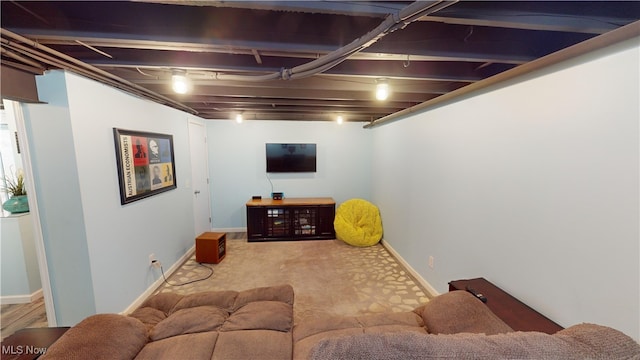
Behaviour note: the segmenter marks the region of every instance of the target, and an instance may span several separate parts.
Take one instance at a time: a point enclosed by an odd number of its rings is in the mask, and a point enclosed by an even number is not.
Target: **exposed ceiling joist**
[[[246,107],[251,105],[258,106],[274,107],[283,106],[317,106],[337,110],[348,108],[360,108],[365,109],[370,108],[383,109],[393,109],[398,108],[402,109],[418,104],[415,102],[410,102],[392,101],[383,103],[372,100],[340,100],[298,99],[269,98],[235,97],[231,98],[222,96],[192,95],[183,103],[193,106],[213,106],[217,104],[223,104],[230,106]]]
[[[373,86],[371,91],[349,91],[338,89],[332,91],[308,89],[263,88],[250,87],[246,88],[213,86],[203,86],[195,84],[190,92],[197,95],[234,97],[249,98],[269,98],[276,97],[286,99],[328,100],[343,101],[347,101],[363,99],[374,100],[374,95]],[[394,93],[394,100],[405,102],[422,102],[426,98],[434,94],[424,93],[408,93],[399,91]],[[171,96],[173,92],[171,88],[170,84],[145,84],[144,87],[160,94]],[[189,96],[177,96],[176,98],[180,100],[186,99]]]
[[[85,34],[68,35],[55,35],[36,33],[23,30],[22,34],[36,40],[40,43],[47,45],[78,46],[78,42],[96,48],[103,48],[133,50],[153,50],[149,53],[155,54],[159,51],[170,51],[189,52],[199,54],[206,54],[249,55],[254,57],[259,50],[259,56],[278,58],[284,57],[291,58],[314,59],[331,51],[335,50],[336,46],[310,46],[306,44],[292,44],[238,41],[231,43],[219,42],[215,39],[202,43],[150,40],[115,38],[102,38],[90,37]],[[535,58],[536,54],[530,51],[524,43],[519,44],[513,41],[501,41],[476,43],[465,43],[463,37],[459,39],[425,39],[418,42],[409,39],[405,41],[401,39],[385,45],[376,45],[367,50],[352,56],[350,60],[389,61],[405,61],[408,55],[414,61],[456,61],[489,62],[516,64],[525,63]],[[410,43],[414,43],[413,48],[406,45]],[[113,54],[113,50],[108,50],[108,54]]]
[[[317,13],[339,15],[351,15],[375,17],[382,17],[401,8],[407,4],[399,1],[378,1],[374,2],[360,1],[347,1],[343,2],[335,1],[267,1],[221,1],[199,0],[139,0],[143,2],[179,5],[225,7],[264,10],[269,10],[278,9],[278,11],[289,12]]]
[[[194,76],[191,79],[192,84],[197,87],[245,88],[262,89],[286,89],[294,91],[305,90],[317,90],[330,92],[335,91],[357,91],[374,93],[375,81],[351,81],[335,77],[312,78],[293,81],[285,81],[281,80],[253,83],[224,80],[206,79]],[[462,84],[441,82],[425,84],[420,81],[408,81],[404,80],[392,82],[393,88],[404,93],[429,94],[435,94],[439,95],[447,93],[464,85]],[[164,76],[161,78],[139,78],[132,81],[140,85],[162,85],[170,87],[171,81],[170,76]]]
[[[421,21],[441,22],[450,24],[482,26],[532,30],[600,34],[607,32],[634,21],[634,16],[620,20],[620,12],[610,13],[599,8],[595,12],[592,6],[585,7],[583,2],[567,1],[563,3],[551,1],[468,1],[457,6],[442,10],[436,15],[421,17]],[[144,2],[171,4],[222,7],[261,10],[280,9],[278,11],[372,17],[382,17],[405,6],[405,3],[384,1],[374,2],[358,2],[354,1],[342,2],[301,1],[220,1],[149,0]],[[617,6],[635,7],[632,0],[626,4],[618,2]]]
[[[372,44],[321,68],[321,74],[295,80],[239,81],[247,76],[280,74],[287,78],[283,70],[297,67],[322,57],[367,34],[391,14],[412,3],[403,1],[218,1],[163,0],[146,2],[112,1],[10,1],[0,2],[2,27],[28,38],[22,43],[14,44],[2,38],[2,65],[39,71],[56,68],[67,68],[100,81],[114,81],[113,86],[210,119],[228,119],[240,112],[248,119],[279,120],[332,120],[339,113],[350,121],[371,122],[427,101],[432,101],[543,57],[640,19],[640,2],[588,1],[490,1],[428,2],[436,7],[427,16],[415,15],[416,22],[398,28]],[[192,83],[191,93],[179,95],[171,91],[171,72],[178,69],[186,72]],[[374,100],[374,87],[378,79],[386,79],[392,88],[392,95],[384,102]],[[49,48],[65,57],[40,53],[38,47]]]

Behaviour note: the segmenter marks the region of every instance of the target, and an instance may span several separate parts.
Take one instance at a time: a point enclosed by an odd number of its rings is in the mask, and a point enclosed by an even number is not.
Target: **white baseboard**
[[[131,304],[123,311],[119,314],[126,315],[131,313],[139,307],[164,281],[163,277],[161,276],[153,283]],[[171,276],[174,272],[180,268],[182,264],[188,260],[195,252],[195,244],[183,255],[168,269],[164,272],[167,278]]]
[[[248,228],[244,227],[238,227],[236,228],[215,228],[211,231],[218,232],[246,232]]]
[[[31,302],[32,302],[39,299],[43,297],[43,290],[42,288],[38,290],[31,294]]]
[[[402,265],[406,268],[411,275],[426,289],[430,297],[435,297],[441,294],[429,283],[407,262],[404,259],[388,242],[382,240],[381,243],[398,261]]]
[[[20,295],[4,296],[0,296],[0,304],[4,305],[9,304],[19,304],[30,303],[43,297],[43,291],[44,290],[40,289],[31,294]]]

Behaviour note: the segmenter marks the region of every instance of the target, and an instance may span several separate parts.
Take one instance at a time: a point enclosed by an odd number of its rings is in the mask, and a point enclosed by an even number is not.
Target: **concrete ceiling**
[[[281,72],[310,62],[349,44],[376,28],[385,18],[412,4],[401,1],[152,1],[135,2],[115,1],[1,1],[2,28],[34,42],[16,41],[3,35],[2,66],[13,66],[38,72],[53,68],[64,68],[73,61],[59,55],[50,61],[27,50],[42,45],[92,67],[87,71],[123,80],[122,88],[163,103],[193,112],[206,119],[230,119],[240,112],[246,119],[269,120],[333,120],[340,114],[348,121],[369,122],[418,104],[620,27],[640,19],[640,1],[611,2],[469,1],[449,2],[431,1],[432,8],[362,49],[348,56],[317,74],[297,79],[276,79],[250,82],[243,78]],[[176,70],[184,70],[193,85],[187,94],[178,95],[171,88],[171,74]],[[375,83],[386,78],[393,91],[387,101],[377,101],[374,96]]]

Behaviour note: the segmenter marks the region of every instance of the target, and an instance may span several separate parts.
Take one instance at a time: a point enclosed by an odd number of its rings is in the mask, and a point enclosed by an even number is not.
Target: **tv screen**
[[[266,143],[266,170],[268,173],[291,172],[316,172],[316,144],[282,144]]]

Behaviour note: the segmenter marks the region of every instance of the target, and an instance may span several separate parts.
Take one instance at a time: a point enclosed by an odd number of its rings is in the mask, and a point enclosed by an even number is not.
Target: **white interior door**
[[[195,230],[196,236],[206,231],[211,231],[211,217],[208,164],[208,151],[206,141],[206,130],[204,124],[193,121],[189,121],[189,128],[190,150],[192,169],[192,185],[195,226]]]

